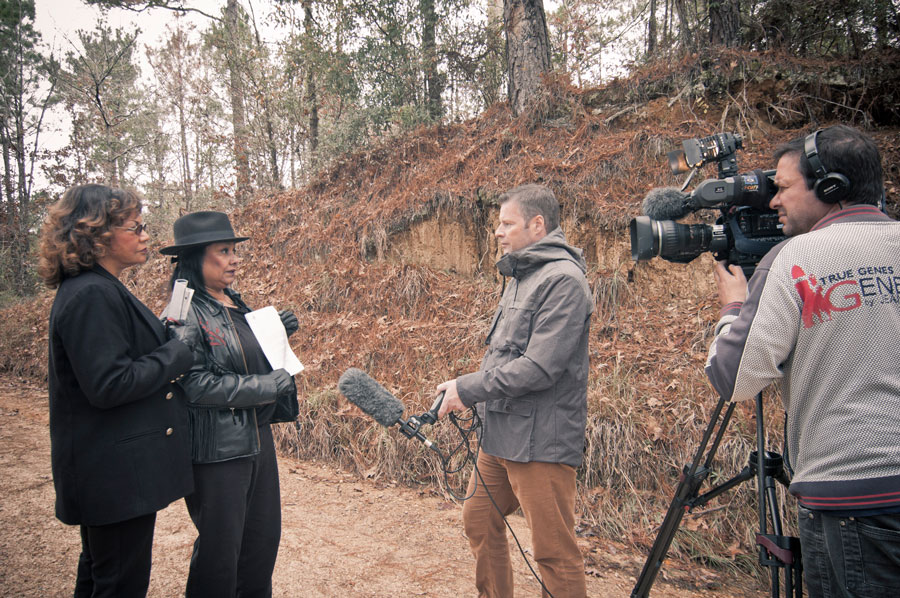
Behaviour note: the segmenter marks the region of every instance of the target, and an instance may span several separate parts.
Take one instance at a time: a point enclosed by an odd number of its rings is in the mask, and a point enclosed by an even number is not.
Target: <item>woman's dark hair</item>
[[[114,188],[97,184],[73,186],[50,208],[42,229],[38,273],[47,288],[56,288],[66,278],[77,276],[83,271],[92,268],[96,262],[106,254],[112,234],[111,229],[122,224],[129,218],[141,212],[142,200],[136,191]]]
[[[205,281],[203,275],[203,263],[207,245],[202,245],[185,249],[178,253],[176,264],[169,283],[169,289],[172,289],[176,280],[181,279],[187,280],[188,287],[192,289],[197,293],[207,294]]]

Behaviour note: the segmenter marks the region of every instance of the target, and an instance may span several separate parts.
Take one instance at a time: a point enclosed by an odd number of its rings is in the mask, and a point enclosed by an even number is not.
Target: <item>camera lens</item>
[[[630,227],[632,257],[634,261],[648,260],[657,256],[672,262],[687,263],[707,251],[722,251],[728,249],[728,238],[723,225],[682,224],[669,220],[655,221],[643,215],[631,220]]]
[[[639,216],[631,221],[629,226],[630,230],[632,257],[633,261],[642,261],[651,259],[658,255],[659,243],[656,233],[657,231],[656,222],[645,216]]]

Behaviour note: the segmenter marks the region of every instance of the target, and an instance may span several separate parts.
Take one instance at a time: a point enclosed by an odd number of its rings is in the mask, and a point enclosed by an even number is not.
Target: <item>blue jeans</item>
[[[892,514],[858,517],[836,516],[824,511],[812,511],[799,506],[798,521],[806,589],[810,598],[896,598],[900,592],[900,514]]]

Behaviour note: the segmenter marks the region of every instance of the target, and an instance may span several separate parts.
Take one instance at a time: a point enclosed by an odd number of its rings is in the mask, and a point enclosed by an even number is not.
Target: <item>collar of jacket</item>
[[[874,221],[889,222],[893,220],[882,212],[875,206],[868,204],[849,204],[842,209],[831,214],[825,216],[812,227],[811,231],[818,230],[838,222],[869,222]]]
[[[195,292],[192,301],[206,305],[208,309],[213,310],[216,312],[222,312],[226,309],[223,304],[206,293],[204,292]],[[249,310],[245,303],[241,300],[241,294],[229,288],[225,288],[225,292],[239,308]]]
[[[120,279],[104,268],[98,263],[95,263],[89,270],[92,271],[123,286],[124,286]]]
[[[125,299],[130,302],[141,315],[148,323],[161,344],[166,341],[160,322],[156,315],[128,289],[120,279],[108,271],[100,265],[95,263],[89,270],[82,270],[82,272],[90,271],[112,282]]]
[[[583,272],[586,271],[586,264],[584,260],[582,250],[569,245],[561,228],[559,226],[541,239],[521,249],[504,255],[496,264],[499,271],[503,276],[511,276],[517,279],[523,278],[547,262],[561,260],[568,260],[579,266]]]

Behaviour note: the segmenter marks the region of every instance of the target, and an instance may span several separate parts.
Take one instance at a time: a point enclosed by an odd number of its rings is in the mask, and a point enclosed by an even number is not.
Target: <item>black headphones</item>
[[[827,172],[819,157],[816,142],[817,135],[821,132],[821,128],[805,138],[804,145],[805,154],[816,178],[813,188],[816,197],[822,202],[831,204],[836,203],[845,197],[851,186],[850,182],[845,175],[835,172]]]

